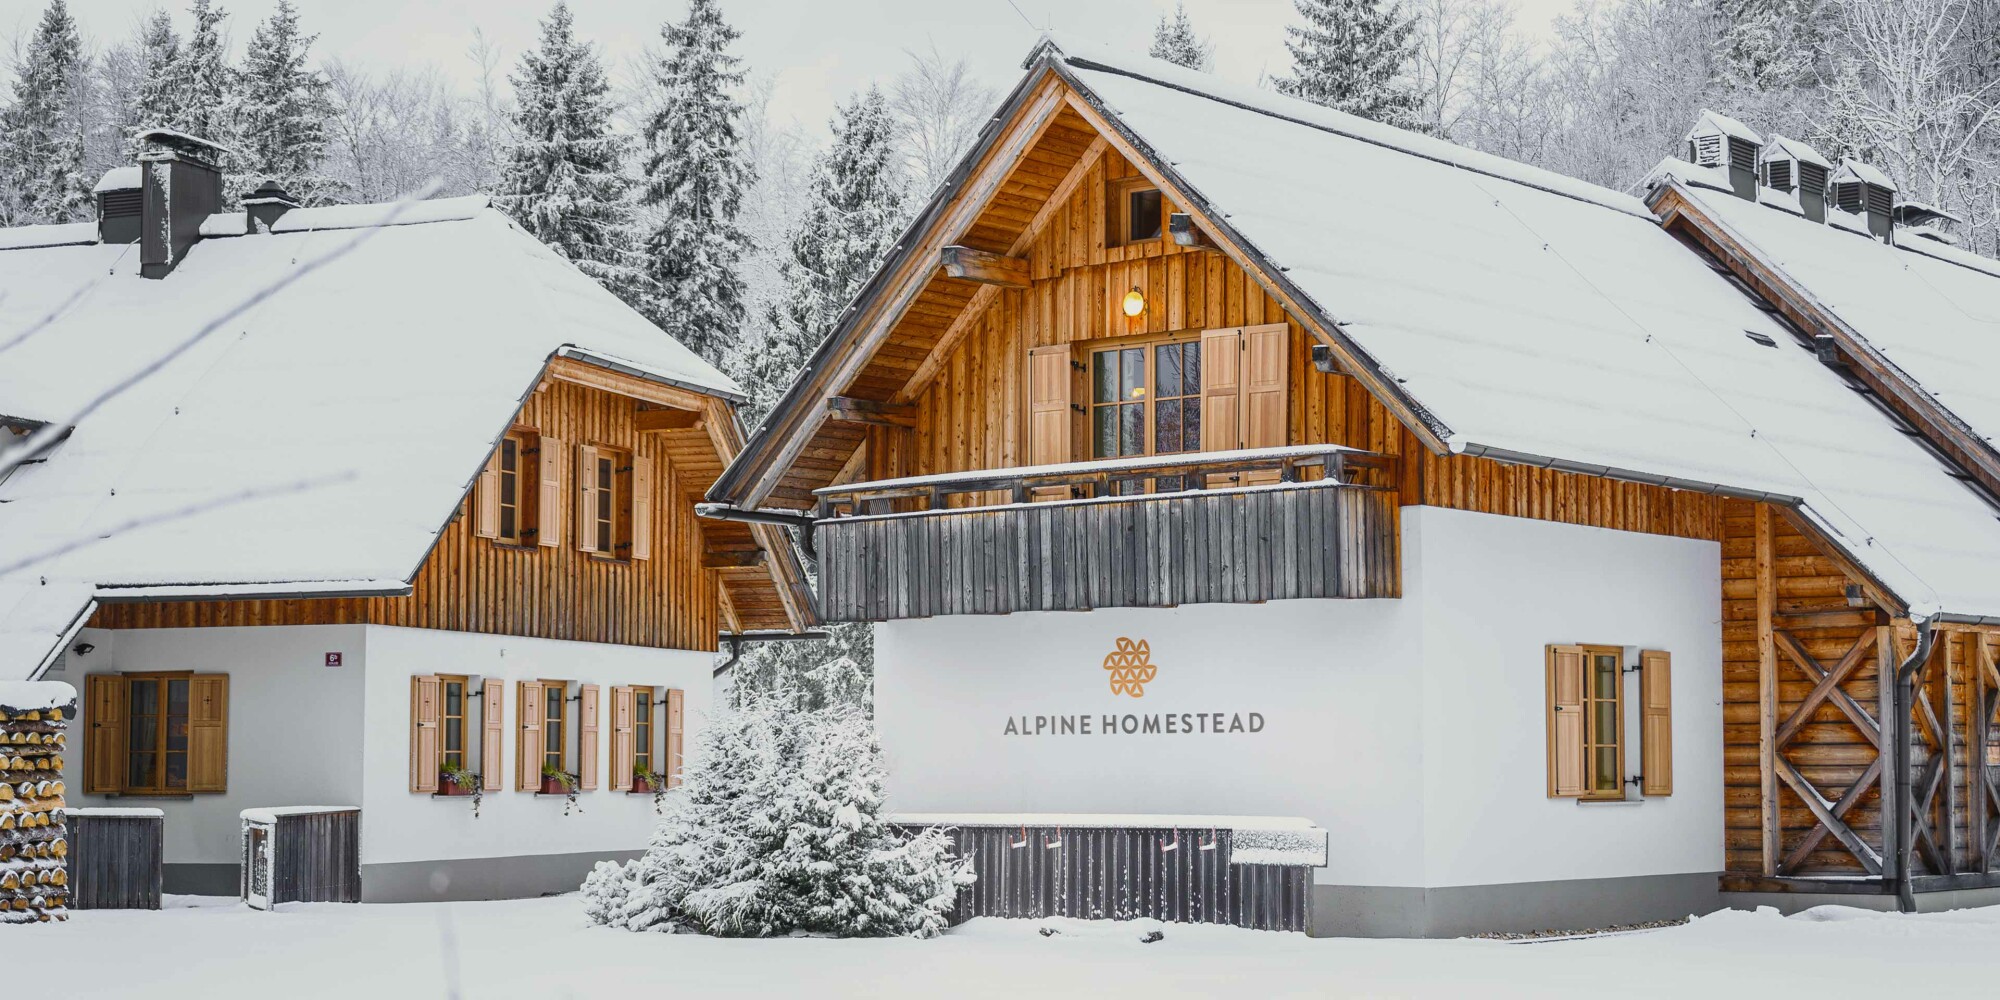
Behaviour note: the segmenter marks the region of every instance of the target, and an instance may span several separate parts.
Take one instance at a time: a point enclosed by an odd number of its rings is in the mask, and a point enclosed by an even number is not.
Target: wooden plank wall
[[[506,546],[473,535],[468,495],[415,578],[413,593],[407,597],[134,603],[102,605],[89,623],[96,628],[124,628],[366,623],[696,650],[715,650],[719,625],[716,570],[702,568],[702,525],[682,493],[663,434],[637,432],[631,398],[553,378],[526,400],[517,422],[561,439],[570,450],[578,443],[593,443],[627,450],[656,460],[653,558],[633,561],[604,560],[576,550],[573,485],[565,504],[564,541],[557,547]],[[573,471],[574,455],[566,456],[566,468]]]
[[[1431,454],[1354,379],[1313,369],[1310,335],[1247,275],[1221,254],[1158,241],[1131,247],[1104,247],[1105,186],[1137,172],[1116,154],[1106,154],[1030,245],[1030,288],[999,291],[916,401],[916,429],[870,428],[866,455],[850,475],[869,479],[1017,466],[1025,463],[1025,359],[1032,347],[1286,321],[1291,329],[1290,443],[1335,443],[1407,458],[1398,486],[1402,502],[1694,538],[1720,539],[1720,504],[1711,496],[1560,472],[1509,466],[1487,459]],[[1138,318],[1124,317],[1119,301],[1134,286],[1145,292],[1149,308]],[[1087,429],[1080,414],[1072,431],[1080,460],[1086,456]],[[953,501],[959,505],[1005,502],[1002,497],[967,495]]]

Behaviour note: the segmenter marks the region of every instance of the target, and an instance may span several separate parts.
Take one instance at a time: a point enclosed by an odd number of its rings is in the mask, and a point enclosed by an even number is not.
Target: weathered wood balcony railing
[[[1366,598],[1399,596],[1395,494],[1382,486],[1358,483],[1358,471],[1386,469],[1387,457],[1334,446],[1295,447],[1175,455],[936,475],[822,488],[816,530],[822,615],[831,621],[873,621],[946,615],[1214,603],[1251,603],[1288,598]],[[1003,499],[998,503],[949,507],[957,496]],[[1139,492],[1162,481],[1184,488],[1169,492]]]

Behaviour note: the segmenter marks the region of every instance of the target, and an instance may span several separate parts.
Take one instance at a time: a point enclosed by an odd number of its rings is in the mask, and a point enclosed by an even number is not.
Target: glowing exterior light
[[[1122,305],[1124,313],[1129,317],[1137,317],[1144,312],[1146,305],[1145,297],[1142,291],[1136,286],[1124,296]]]

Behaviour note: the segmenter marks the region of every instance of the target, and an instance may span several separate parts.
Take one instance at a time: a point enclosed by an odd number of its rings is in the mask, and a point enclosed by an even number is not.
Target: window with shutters
[[[481,476],[475,494],[475,534],[507,546],[550,546],[560,542],[561,500],[560,473],[562,443],[529,427],[511,428],[496,445]]]
[[[467,712],[469,680],[466,676],[439,676],[439,769],[468,769],[467,736]]]
[[[521,485],[525,449],[523,436],[517,433],[508,433],[500,442],[498,460],[498,514],[497,537],[500,541],[519,545],[523,531],[526,527]]]
[[[85,791],[94,794],[142,796],[177,796],[226,791],[228,675],[181,672],[90,675],[87,679],[86,722]]]
[[[650,558],[656,488],[653,461],[622,450],[587,444],[578,448],[578,549],[604,559],[621,560]]]
[[[1551,645],[1546,649],[1548,717],[1548,796],[1594,801],[1626,799],[1627,740],[1624,647],[1596,645]],[[1640,652],[1640,774],[1635,777],[1647,797],[1672,794],[1671,661],[1666,652],[1647,650]]]
[[[632,690],[632,741],[633,751],[632,776],[655,774],[653,748],[654,728],[654,689],[650,687],[636,687]]]
[[[543,710],[541,730],[542,744],[541,763],[544,774],[551,768],[558,772],[567,773],[567,681],[541,681],[542,701]]]
[[[1282,446],[1287,443],[1289,328],[1282,323],[1253,327],[1181,332],[1166,337],[1124,340],[1091,352],[1088,367],[1091,459]],[[1120,492],[1177,490],[1187,485],[1175,476],[1120,484]]]

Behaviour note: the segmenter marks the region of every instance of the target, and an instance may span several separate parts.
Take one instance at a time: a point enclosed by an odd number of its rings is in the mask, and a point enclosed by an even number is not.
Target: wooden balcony
[[[1214,603],[1250,603],[1293,598],[1386,598],[1400,596],[1394,490],[1365,481],[1387,470],[1386,457],[1333,446],[1298,446],[948,474],[820,488],[820,518],[815,527],[821,610],[827,621],[874,621],[952,615]]]

